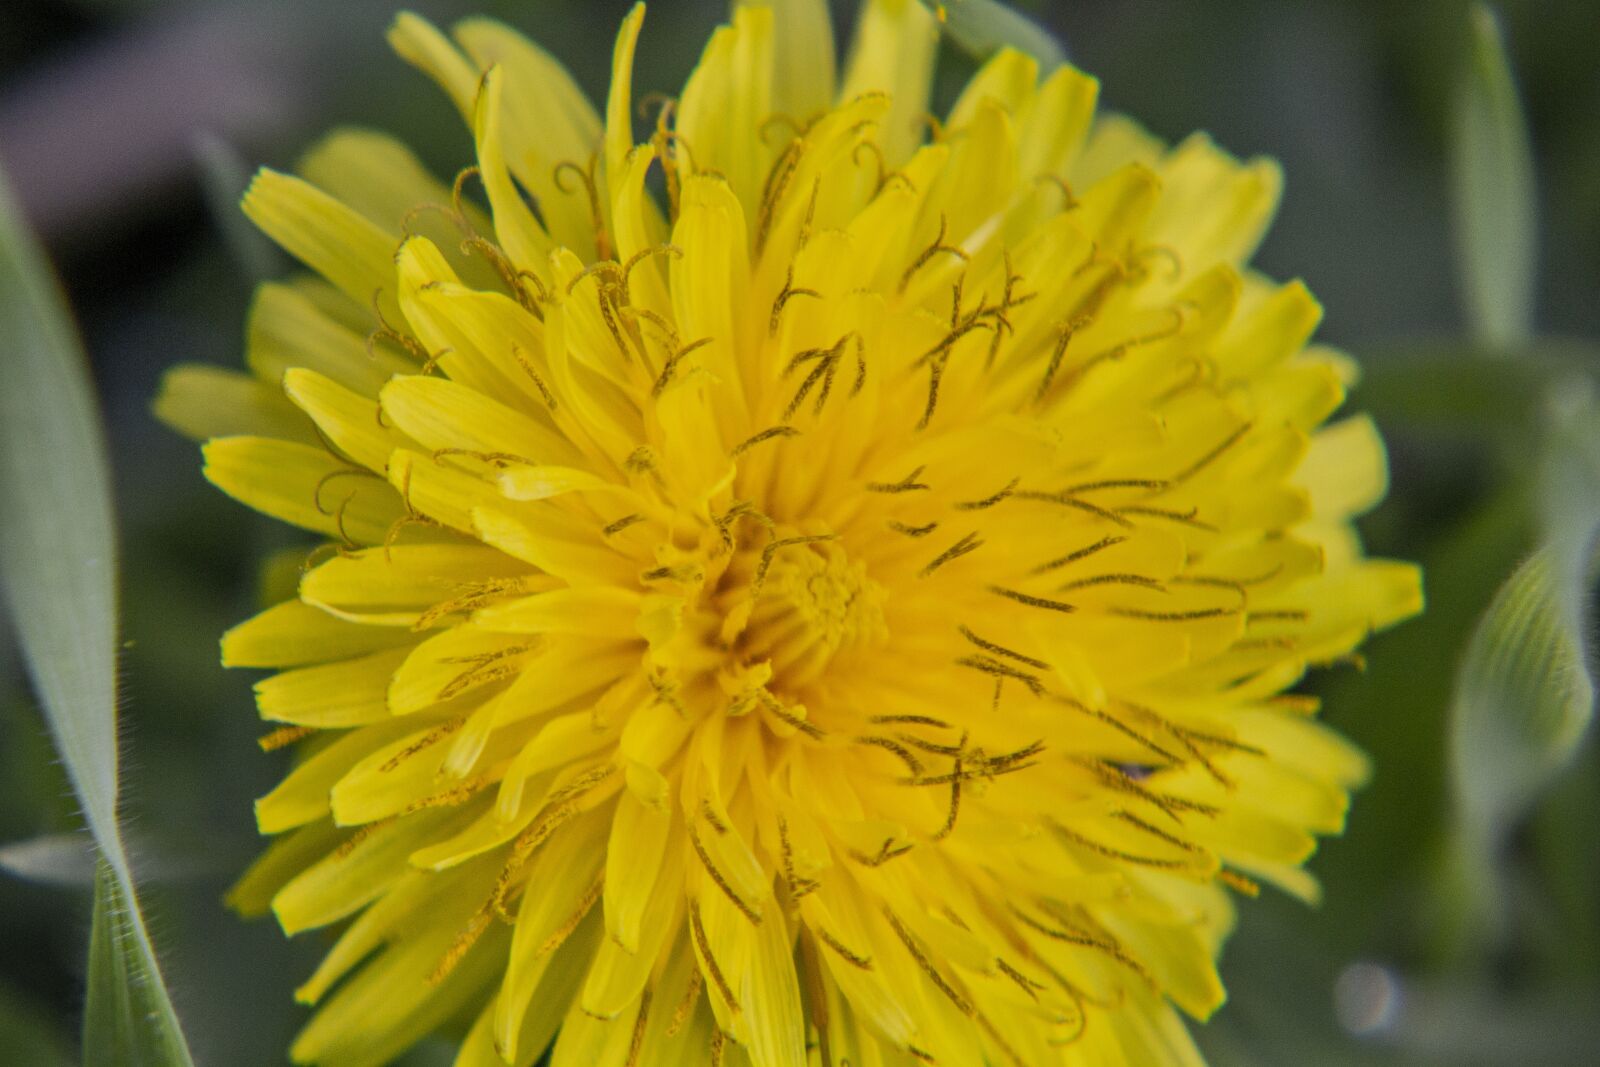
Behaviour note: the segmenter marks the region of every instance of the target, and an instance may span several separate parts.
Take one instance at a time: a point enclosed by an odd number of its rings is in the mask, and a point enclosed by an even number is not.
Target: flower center
[[[746,661],[769,660],[776,682],[792,692],[813,682],[839,653],[882,644],[889,637],[883,614],[884,589],[868,577],[863,562],[851,561],[837,541],[793,546],[789,551],[774,554],[748,624],[735,647]]]
[[[709,604],[721,637],[713,642],[728,658],[727,667],[735,691],[751,686],[781,692],[787,699],[803,699],[806,690],[828,672],[831,676],[849,657],[887,642],[888,632],[883,609],[886,594],[883,587],[869,577],[864,562],[850,559],[840,542],[828,537],[798,535],[742,546],[728,565]]]

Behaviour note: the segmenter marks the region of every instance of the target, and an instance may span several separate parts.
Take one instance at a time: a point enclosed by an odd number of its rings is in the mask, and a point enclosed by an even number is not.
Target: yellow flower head
[[[317,1009],[292,1055],[318,1064],[379,1064],[436,1028],[465,1034],[458,1065],[530,1065],[554,1039],[554,1065],[1149,1065],[1199,1062],[1178,1010],[1203,1020],[1224,998],[1213,962],[1241,894],[1266,881],[1308,898],[1314,835],[1337,832],[1364,759],[1309,717],[1315,701],[1285,690],[1421,605],[1415,568],[1364,559],[1347,522],[1385,491],[1383,447],[1366,419],[1321,425],[1343,398],[1349,363],[1308,343],[1320,311],[1306,290],[1246,270],[1280,192],[1273,163],[1235,161],[1200,136],[1169,150],[1117,116],[1094,118],[1095,80],[1000,51],[941,119],[925,114],[938,25],[912,0],[868,0],[841,78],[823,0],[739,4],[675,99],[653,100],[638,144],[630,73],[643,7],[623,23],[603,118],[552,57],[494,21],[467,20],[448,37],[411,15],[394,23],[394,47],[443,86],[473,131],[477,163],[446,188],[385,136],[341,131],[310,155],[300,178],[262,171],[244,201],[250,218],[321,277],[263,286],[250,320],[250,375],[178,369],[158,406],[171,423],[205,438],[206,476],[241,502],[330,539],[306,564],[295,595],[226,634],[224,662],[279,671],[257,687],[269,747],[296,744],[295,768],[256,808],[262,832],[281,835],[232,896],[241,911],[273,911],[288,933],[336,923],[339,937],[297,996]]]

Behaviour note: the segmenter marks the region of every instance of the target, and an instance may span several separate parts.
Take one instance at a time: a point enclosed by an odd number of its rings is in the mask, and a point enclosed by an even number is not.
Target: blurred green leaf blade
[[[1440,946],[1453,955],[1508,943],[1515,886],[1506,876],[1507,841],[1573,764],[1595,715],[1588,612],[1597,562],[1593,548],[1600,529],[1600,409],[1593,384],[1572,362],[1551,361],[1536,378],[1543,387],[1524,392],[1513,447],[1522,469],[1528,468],[1528,436],[1538,433],[1537,468],[1528,509],[1537,520],[1539,548],[1500,587],[1467,639],[1457,676],[1450,736],[1450,766],[1457,820],[1434,888],[1445,919]],[[1497,366],[1527,368],[1537,360],[1519,360]],[[1481,361],[1463,369],[1471,373],[1489,365]]]
[[[91,840],[78,832],[45,835],[0,846],[0,869],[16,877],[42,884],[71,888],[87,888],[94,883],[95,863]]]
[[[1359,394],[1363,406],[1375,412],[1381,425],[1404,425],[1407,431],[1493,441],[1508,446],[1520,467],[1526,460],[1529,439],[1551,414],[1547,403],[1553,386],[1565,392],[1591,368],[1600,367],[1600,345],[1569,338],[1540,336],[1512,350],[1463,340],[1418,341],[1408,340],[1365,346],[1359,355],[1363,367]]]
[[[191,1064],[190,1055],[178,1028],[137,907],[113,869],[102,859],[96,871],[93,921],[91,932],[83,1032],[84,1066],[113,1063],[126,1067],[174,1067]]]
[[[86,1014],[85,1064],[158,1063],[166,1067],[186,1067],[192,1062],[163,984],[153,948],[136,905],[130,866],[117,822],[115,526],[105,447],[83,353],[45,257],[23,224],[4,175],[0,173],[0,359],[4,360],[6,387],[0,390],[0,567],[0,584],[46,718],[104,862],[97,880],[97,918],[101,895],[117,905],[115,927],[97,921],[95,929],[117,932],[116,945],[101,949],[100,974],[122,973],[138,980],[138,987],[116,991],[91,983]],[[99,1044],[124,1032],[156,1031],[150,1048],[161,1048],[162,1059],[134,1060],[120,1044]],[[137,1011],[136,1017],[114,1019],[123,1010]]]
[[[1497,16],[1484,4],[1475,4],[1469,11],[1469,45],[1456,93],[1454,116],[1453,168],[1458,256],[1468,319],[1475,337],[1495,345],[1517,344],[1529,335],[1532,321],[1537,245],[1536,183],[1527,128]]]
[[[238,208],[254,171],[236,148],[224,138],[209,132],[201,132],[191,140],[191,150],[195,160],[207,209],[228,250],[247,275],[257,281],[271,279],[285,272],[288,266],[286,257]]]
[[[1585,660],[1581,636],[1563,609],[1548,549],[1542,549],[1524,561],[1498,591],[1468,643],[1459,673],[1452,731],[1452,767],[1464,832],[1480,846],[1491,847],[1525,814],[1529,805],[1567,764],[1593,715],[1594,689]]]
[[[1539,514],[1552,559],[1553,577],[1560,607],[1569,627],[1581,636],[1588,633],[1587,608],[1596,566],[1595,551],[1596,537],[1600,532],[1600,404],[1593,379],[1570,372],[1547,389],[1545,408],[1547,437],[1540,475]]]
[[[1034,57],[1046,72],[1066,63],[1065,51],[1055,37],[1032,20],[999,0],[950,0],[946,3],[922,0],[923,4],[938,18],[946,35],[961,49],[981,61],[1005,47],[1015,48]]]
[[[114,533],[110,483],[100,425],[87,378],[85,360],[47,262],[22,225],[4,179],[0,177],[0,348],[8,381],[0,394],[0,512],[0,578],[13,622],[51,730],[95,838],[102,844],[115,839],[116,802]]]

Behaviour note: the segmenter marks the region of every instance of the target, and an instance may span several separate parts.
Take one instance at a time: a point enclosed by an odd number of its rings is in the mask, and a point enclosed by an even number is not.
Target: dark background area
[[[1370,372],[1351,408],[1374,410],[1390,441],[1394,491],[1366,528],[1373,551],[1425,561],[1431,613],[1371,646],[1369,669],[1322,678],[1328,718],[1374,755],[1378,775],[1356,804],[1348,833],[1311,862],[1329,896],[1315,911],[1279,898],[1250,903],[1223,965],[1234,1001],[1201,1035],[1217,1064],[1593,1063],[1600,1057],[1600,775],[1592,745],[1518,836],[1504,873],[1512,890],[1493,936],[1453,930],[1451,895],[1438,871],[1450,830],[1444,728],[1456,661],[1472,621],[1530,542],[1527,466],[1471,420],[1444,427],[1416,419],[1417,389],[1457,389],[1452,376],[1409,377],[1407,367],[1460,350],[1464,329],[1451,228],[1448,115],[1465,41],[1465,5],[1455,0],[1208,3],[1200,0],[1079,0],[1019,5],[1057,35],[1077,65],[1102,78],[1104,105],[1130,113],[1167,140],[1201,128],[1239,155],[1276,155],[1287,172],[1286,200],[1256,264],[1277,278],[1303,277],[1328,308],[1321,338],[1353,352]],[[281,773],[282,757],[261,755],[247,677],[216,665],[216,637],[256,606],[256,561],[289,538],[204,485],[195,448],[153,422],[148,408],[161,372],[179,360],[239,366],[253,270],[279,270],[232,207],[254,165],[288,166],[330,126],[359,123],[402,136],[441,174],[468,163],[472,142],[441,93],[386,50],[392,0],[13,0],[0,6],[0,161],[56,262],[86,341],[109,427],[123,537],[125,794],[157,941],[198,1059],[208,1065],[278,1064],[303,1014],[289,997],[320,951],[316,934],[287,942],[269,922],[243,923],[222,908],[221,892],[258,848],[250,805]],[[1502,6],[1537,157],[1542,225],[1537,329],[1548,338],[1600,337],[1600,6],[1592,0],[1529,0]],[[0,1062],[68,1062],[80,1005],[89,895],[0,875]],[[75,827],[74,804],[11,651],[0,633],[0,843]],[[629,4],[616,0],[433,0],[412,6],[440,22],[477,11],[504,18],[563,59],[593,98],[603,99],[613,34]],[[639,51],[636,93],[679,88],[724,5],[662,0],[651,5]],[[937,85],[946,104],[973,64],[949,49]],[[834,3],[836,33],[846,37],[855,4]],[[407,1062],[448,1063],[448,1049],[433,1045]]]

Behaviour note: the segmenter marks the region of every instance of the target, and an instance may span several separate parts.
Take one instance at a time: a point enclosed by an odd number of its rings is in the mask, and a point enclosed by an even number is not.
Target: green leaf
[[[1539,336],[1513,350],[1459,340],[1389,343],[1366,346],[1358,353],[1362,367],[1359,396],[1362,404],[1384,425],[1422,433],[1441,440],[1482,442],[1496,446],[1519,472],[1527,469],[1529,441],[1538,438],[1550,415],[1548,401],[1553,386],[1564,387],[1600,364],[1600,346],[1582,340]]]
[[[16,632],[57,745],[96,841],[114,841],[116,804],[114,543],[110,485],[98,417],[93,404],[83,356],[47,262],[18,220],[7,185],[0,184],[0,357],[5,360],[6,387],[0,390],[0,513],[0,578]]]
[[[1401,424],[1421,431],[1486,439],[1508,435],[1524,451],[1548,373],[1543,349],[1526,351],[1526,358],[1514,360],[1491,358],[1499,352],[1455,342],[1435,344],[1374,347],[1361,352],[1362,370],[1359,396],[1363,407],[1373,412],[1383,424]]]
[[[69,888],[86,888],[94,884],[95,862],[91,840],[76,832],[46,835],[0,846],[0,870],[19,878],[43,884]]]
[[[288,263],[284,255],[238,208],[254,171],[232,144],[212,133],[201,133],[192,140],[191,147],[200,174],[202,190],[208,211],[235,261],[252,278],[259,281],[277,277],[286,271]]]
[[[962,50],[980,60],[986,59],[1001,48],[1010,47],[1032,55],[1046,73],[1066,62],[1065,50],[1052,35],[1030,19],[998,0],[950,0],[946,3],[922,0],[940,22],[946,35]]]
[[[1594,688],[1586,666],[1580,634],[1568,617],[1553,572],[1551,551],[1544,547],[1525,561],[1500,588],[1466,647],[1458,678],[1452,737],[1451,759],[1463,832],[1476,848],[1495,850],[1541,792],[1566,767],[1593,714]]]
[[[42,884],[74,889],[92,889],[96,871],[95,842],[83,833],[53,833],[0,845],[0,870],[15,877]],[[139,868],[141,882],[146,884],[171,882],[198,877],[219,875],[215,862],[196,850],[174,851],[165,847],[157,847],[124,829],[122,833],[124,845],[140,856]]]
[[[1427,575],[1427,611],[1408,624],[1375,636],[1362,651],[1370,662],[1364,672],[1335,672],[1325,676],[1317,688],[1325,696],[1326,718],[1367,752],[1378,771],[1351,811],[1349,832],[1318,867],[1327,892],[1313,922],[1320,935],[1351,945],[1352,953],[1381,942],[1391,913],[1371,905],[1374,899],[1406,894],[1432,872],[1438,836],[1453,808],[1453,782],[1445,756],[1454,701],[1455,663],[1502,580],[1526,554],[1531,537],[1531,488],[1522,481],[1497,484],[1493,492],[1463,500],[1460,513],[1429,537],[1404,541]],[[1423,925],[1416,933],[1428,938],[1437,932]]]
[[[0,359],[4,360],[5,388],[0,390],[0,562],[0,586],[52,734],[120,902],[121,949],[143,983],[136,997],[146,1005],[139,1023],[167,1031],[162,1045],[173,1053],[163,1064],[188,1065],[190,1060],[135,902],[130,864],[117,824],[118,769],[115,662],[115,542],[109,471],[83,353],[45,257],[22,224],[7,182],[0,174]],[[121,1046],[85,1043],[88,1064],[129,1063]],[[90,989],[88,1013],[100,1018],[133,999],[134,991],[114,1005],[104,1002],[104,985]],[[117,1031],[97,1028],[85,1034],[96,1039]]]
[[[1475,4],[1469,12],[1470,44],[1455,96],[1453,162],[1457,240],[1466,308],[1474,335],[1495,344],[1514,344],[1529,336],[1533,308],[1537,231],[1536,185],[1528,135],[1498,19],[1486,5]]]
[[[1600,409],[1592,382],[1568,368],[1548,376],[1543,405],[1533,404],[1544,427],[1535,502],[1541,546],[1500,588],[1468,641],[1458,674],[1451,734],[1451,767],[1456,806],[1455,832],[1448,842],[1435,893],[1443,905],[1445,947],[1453,953],[1504,940],[1509,933],[1503,853],[1508,838],[1573,761],[1594,717],[1595,692],[1590,663],[1588,607],[1596,570],[1595,543],[1600,527]],[[1526,465],[1526,435],[1520,449]]]
[[[1557,585],[1550,550],[1546,546],[1524,561],[1499,589],[1466,646],[1458,675],[1449,751],[1456,806],[1455,832],[1449,840],[1435,891],[1445,906],[1444,948],[1452,955],[1505,941],[1509,930],[1508,893],[1502,856],[1510,835],[1568,764],[1593,714],[1594,692],[1579,633],[1568,618]]]
[[[1580,635],[1588,632],[1587,610],[1596,564],[1594,549],[1600,526],[1600,405],[1592,379],[1570,372],[1547,389],[1545,406],[1548,434],[1540,475],[1540,514],[1549,551],[1559,606],[1567,626]]]
[[[96,871],[93,921],[91,933],[83,1033],[85,1065],[115,1063],[122,1067],[167,1067],[190,1063],[189,1053],[172,1016],[171,1006],[152,957],[144,951],[149,943],[137,906],[110,865],[102,860]]]

